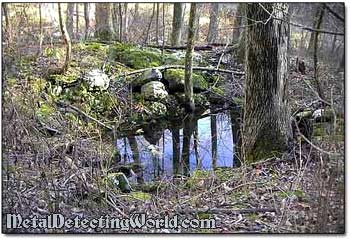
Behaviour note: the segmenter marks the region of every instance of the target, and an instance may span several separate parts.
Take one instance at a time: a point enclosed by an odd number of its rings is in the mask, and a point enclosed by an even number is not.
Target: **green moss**
[[[124,44],[118,43],[111,47],[110,48],[109,55],[112,60],[115,60],[135,69],[139,69],[152,67],[156,67],[161,65],[161,56],[158,52],[152,51],[146,48],[144,49],[138,48],[140,47],[133,46],[129,44]]]
[[[184,85],[185,77],[185,70],[181,69],[169,69],[165,71],[164,78],[169,82],[173,82],[173,84]],[[208,87],[208,83],[203,76],[199,74],[193,73],[192,77],[193,81],[193,87],[199,89],[207,89]]]
[[[196,188],[200,182],[209,178],[212,174],[212,172],[203,170],[195,170],[189,179],[186,181],[185,186],[187,188]]]
[[[210,219],[212,215],[208,213],[202,212],[201,212],[197,213],[198,220],[199,219]]]
[[[77,80],[80,76],[81,75],[80,68],[76,67],[72,67],[68,69],[68,71],[64,74],[54,74],[49,77],[58,84],[61,83],[71,83]]]

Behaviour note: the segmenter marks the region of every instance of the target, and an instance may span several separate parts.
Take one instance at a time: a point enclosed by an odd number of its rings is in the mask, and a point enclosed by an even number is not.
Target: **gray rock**
[[[158,81],[152,81],[145,84],[141,87],[141,93],[147,101],[148,100],[160,100],[165,99],[168,95],[168,93],[165,88],[164,84]]]
[[[162,73],[157,69],[152,69],[145,71],[142,75],[136,78],[132,83],[133,88],[138,87],[140,87],[145,84],[152,81],[159,81],[162,77]]]
[[[94,69],[90,71],[84,76],[84,81],[88,84],[89,88],[89,89],[98,88],[105,90],[109,87],[110,80],[108,76],[102,71],[99,69]]]

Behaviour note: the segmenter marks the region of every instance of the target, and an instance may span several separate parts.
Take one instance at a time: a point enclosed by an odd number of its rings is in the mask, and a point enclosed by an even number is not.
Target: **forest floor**
[[[52,213],[60,213],[71,218],[78,216],[86,218],[97,218],[103,215],[114,217],[126,217],[139,213],[145,213],[150,217],[176,216],[180,218],[215,219],[216,229],[130,229],[130,232],[157,233],[180,232],[219,233],[343,233],[345,229],[344,222],[344,130],[344,121],[339,118],[339,124],[334,127],[340,131],[330,129],[320,136],[312,138],[312,145],[298,137],[292,150],[280,157],[274,157],[247,167],[231,168],[219,168],[213,171],[196,171],[188,178],[176,178],[154,182],[140,190],[136,190],[130,194],[122,193],[107,181],[104,168],[96,168],[91,164],[87,167],[80,167],[84,162],[101,161],[108,161],[113,153],[113,144],[104,142],[101,131],[78,125],[63,124],[70,133],[52,137],[42,135],[32,111],[36,106],[29,83],[32,74],[42,74],[37,69],[46,69],[45,64],[39,68],[37,64],[23,64],[15,69],[17,81],[6,86],[3,98],[3,135],[2,188],[3,198],[2,213],[19,213],[23,216],[36,215],[42,217]],[[308,85],[311,81],[313,72],[308,70],[305,76],[291,68],[291,104],[293,109],[302,108],[319,107],[319,102],[314,92]],[[344,89],[341,80],[342,75],[323,64],[320,69],[325,85],[327,99],[331,99],[335,108],[344,113]],[[29,230],[33,232],[102,232],[117,233],[126,231],[104,229],[100,231],[73,228],[69,230],[53,229],[49,230],[37,229]],[[68,144],[74,142],[74,151],[69,153]],[[29,232],[26,228],[14,231],[2,230],[6,232]],[[62,121],[62,116],[58,113],[55,120]]]

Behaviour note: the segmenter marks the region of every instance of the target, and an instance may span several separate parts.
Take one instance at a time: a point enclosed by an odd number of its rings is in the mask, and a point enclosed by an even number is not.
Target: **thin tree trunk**
[[[189,22],[188,32],[187,47],[185,59],[185,92],[186,104],[190,107],[187,107],[193,111],[194,111],[195,105],[194,106],[193,91],[193,79],[192,81],[193,62],[194,40],[196,28],[195,24],[196,14],[196,3],[191,3],[190,15]]]
[[[195,152],[196,162],[197,169],[202,169],[202,161],[200,157],[198,148],[199,142],[198,125],[197,121],[196,123],[195,121],[194,134],[193,133],[194,141],[194,148]]]
[[[164,55],[164,47],[166,42],[165,37],[165,27],[166,29],[165,22],[165,3],[163,3],[162,6],[162,24],[163,28],[162,37],[163,38],[162,41],[162,58]]]
[[[318,77],[318,66],[317,68],[318,60],[318,54],[317,56],[318,50],[318,42],[319,32],[315,32],[313,46],[314,50],[313,48],[314,71],[314,78],[316,86],[317,91],[319,96],[322,100],[326,100],[325,99],[324,93],[322,89],[321,83]],[[321,26],[324,13],[325,9],[324,4],[322,4],[322,7],[318,15],[318,21],[317,19],[316,29],[320,29],[320,25]]]
[[[39,41],[39,49],[37,54],[38,56],[42,54],[42,45],[44,37],[43,34],[42,13],[41,3],[39,3],[39,26],[40,30]]]
[[[333,38],[331,50],[331,54],[334,55],[336,47],[337,36],[335,35],[334,34]]]
[[[12,27],[10,19],[9,20],[10,13],[8,5],[8,3],[2,3],[2,8],[5,19],[5,29],[7,37],[7,41],[9,45],[12,43]]]
[[[200,30],[199,32],[200,28],[200,20],[201,10],[203,5],[198,3],[197,6],[197,14],[196,21],[195,25],[197,26],[195,36],[195,40],[197,41],[199,40]]]
[[[113,3],[112,11],[112,15],[113,27],[115,30],[115,38],[119,40],[119,34],[120,36],[119,27],[119,23],[118,14],[119,16],[118,9],[118,5],[117,3]]]
[[[119,41],[122,42],[123,42],[123,18],[122,7],[121,3],[118,3],[119,17]]]
[[[124,22],[123,31],[123,41],[126,42],[128,41],[127,36],[128,36],[127,32],[128,34],[128,16],[127,12],[128,8],[128,3],[124,3],[124,19],[123,24]]]
[[[207,41],[208,43],[212,43],[215,42],[218,32],[218,23],[219,3],[211,3],[211,11],[210,18],[209,29],[207,37]]]
[[[247,9],[246,14],[249,27],[246,29],[247,33],[246,62],[246,76],[244,118],[243,135],[243,150],[244,162],[249,163],[273,156],[279,153],[283,153],[287,148],[291,138],[291,132],[290,115],[288,103],[288,55],[289,37],[290,31],[288,23],[288,4],[282,3],[253,3],[245,5]],[[285,21],[271,20],[264,24],[253,24],[257,21],[264,21],[270,17],[269,12],[274,12],[276,17]]]
[[[218,143],[217,132],[216,115],[212,115],[210,116],[211,126],[211,141],[212,149],[211,147],[212,159],[212,165],[213,169],[215,169],[217,165],[217,153]]]
[[[146,44],[148,43],[149,35],[150,30],[154,16],[155,12],[155,8],[156,4],[155,2],[153,5],[152,15],[147,29],[144,42]]]
[[[71,42],[70,37],[67,30],[63,20],[63,15],[61,7],[61,3],[58,3],[59,22],[60,26],[61,33],[66,46],[66,55],[64,64],[62,70],[64,74],[68,69],[70,63],[71,57]]]
[[[192,132],[193,130],[192,126],[193,116],[194,118],[193,114],[189,114],[185,121],[184,119],[183,138],[182,158],[183,171],[185,176],[189,176],[190,174],[190,144]]]
[[[73,20],[74,12],[74,8],[75,4],[73,3],[68,3],[67,8],[66,25],[67,30],[70,37],[71,36],[73,39],[73,34],[74,18]]]
[[[75,34],[76,38],[77,39],[79,40],[79,3],[76,3],[76,36]]]
[[[320,3],[315,13],[313,27],[315,29],[320,29],[318,28],[317,28],[321,13],[322,12],[324,12],[324,5]],[[310,37],[310,39],[308,48],[307,52],[311,55],[313,53],[314,47],[315,36],[317,32],[316,31],[312,31]],[[322,19],[323,16],[320,18]],[[323,13],[321,14],[323,15]]]
[[[180,136],[179,131],[178,129],[174,129],[173,131],[172,129],[172,135],[173,153],[173,173],[174,175],[179,174],[180,164]]]
[[[236,110],[231,110],[230,113],[231,127],[232,135],[233,147],[232,151],[234,152],[233,157],[233,162],[232,166],[237,167],[241,166],[241,149],[242,143],[241,130],[241,126],[240,122],[241,118],[241,112],[239,112]]]
[[[159,13],[160,3],[157,3],[156,19],[156,43],[158,46],[159,42]]]
[[[85,28],[85,32],[84,39],[86,40],[88,39],[89,29],[89,3],[84,3],[84,12]]]
[[[181,3],[174,3],[173,23],[172,26],[172,34],[171,45],[174,46],[180,45],[181,39],[181,31],[183,23],[183,17],[182,19],[183,11],[183,4]]]

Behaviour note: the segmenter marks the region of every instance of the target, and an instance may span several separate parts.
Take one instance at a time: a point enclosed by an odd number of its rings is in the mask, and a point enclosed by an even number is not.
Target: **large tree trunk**
[[[113,34],[112,33],[112,28],[110,22],[110,11],[111,13],[110,3],[96,3],[96,10],[95,14],[96,24],[96,37],[100,39],[101,40],[107,40],[105,41],[111,40]]]
[[[183,4],[181,3],[174,3],[174,10],[173,19],[172,30],[172,34],[171,45],[174,46],[180,45],[181,39],[181,31],[183,23],[183,17],[182,19],[183,11]]]
[[[185,87],[184,85],[185,92],[186,104],[188,105],[187,108],[190,109],[191,113],[193,113],[195,106],[194,107],[193,90],[193,82],[192,77],[193,59],[194,44],[194,40],[196,28],[195,24],[196,14],[196,3],[191,3],[190,15],[189,22],[188,32],[187,47],[185,59]]]
[[[263,7],[256,3],[246,5],[246,14],[249,27],[247,28],[246,65],[245,107],[243,133],[243,154],[245,162],[247,163],[273,156],[286,150],[291,136],[291,132],[290,115],[288,103],[288,54],[290,29],[288,23],[288,4],[282,3],[261,3]],[[266,24],[256,24],[256,21],[266,21],[270,16],[269,12],[275,12],[276,17],[285,20],[283,21],[270,19]]]
[[[84,16],[85,26],[85,30],[84,39],[86,40],[88,39],[89,27],[89,3],[84,3]]]
[[[211,9],[210,18],[209,29],[207,37],[207,41],[208,43],[212,43],[215,42],[218,32],[218,23],[219,3],[211,3]]]
[[[73,20],[74,12],[74,8],[75,4],[73,3],[68,3],[67,8],[66,26],[69,36],[73,37],[73,32],[74,18]]]
[[[70,63],[71,57],[71,42],[70,37],[67,30],[63,20],[63,15],[61,5],[61,3],[58,3],[59,22],[60,26],[60,30],[64,41],[66,46],[66,56],[64,64],[62,68],[62,72],[65,73],[68,69]]]

